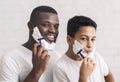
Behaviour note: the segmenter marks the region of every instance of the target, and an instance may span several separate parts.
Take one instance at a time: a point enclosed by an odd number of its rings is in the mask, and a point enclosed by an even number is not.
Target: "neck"
[[[82,58],[75,54],[74,54],[73,50],[69,49],[68,49],[66,53],[66,55],[72,59],[77,61],[81,61],[82,59]]]
[[[25,43],[24,42],[23,46],[32,51],[35,43],[37,42],[32,38],[30,39]]]

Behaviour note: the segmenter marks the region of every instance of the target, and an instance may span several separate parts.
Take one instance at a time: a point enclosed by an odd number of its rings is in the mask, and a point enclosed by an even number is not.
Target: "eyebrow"
[[[85,35],[81,35],[81,37],[90,37],[86,35]],[[96,36],[93,36],[93,38],[96,38]]]
[[[42,21],[42,23],[51,23],[48,21]]]
[[[51,24],[51,22],[47,21],[42,21],[42,23],[47,23]],[[59,25],[59,22],[56,22],[57,25]]]

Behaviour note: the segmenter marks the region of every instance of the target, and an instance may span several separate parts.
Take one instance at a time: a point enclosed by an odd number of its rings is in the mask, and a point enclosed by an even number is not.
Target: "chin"
[[[55,41],[50,40],[46,42],[51,43],[53,43],[54,42],[55,44]]]
[[[51,42],[52,44],[52,42],[56,43],[56,40],[49,40],[49,42]]]

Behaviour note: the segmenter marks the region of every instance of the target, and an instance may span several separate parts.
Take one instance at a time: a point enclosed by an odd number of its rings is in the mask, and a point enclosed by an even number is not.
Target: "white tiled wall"
[[[75,15],[84,15],[89,17],[96,21],[98,25],[97,36],[97,49],[101,54],[105,60],[108,64],[114,75],[116,82],[119,82],[120,80],[120,63],[119,65],[120,59],[120,5],[120,1],[118,0],[0,0],[0,56],[6,52],[20,45],[25,42],[28,38],[28,32],[27,23],[29,19],[32,9],[40,5],[48,5],[53,7],[58,11],[60,20],[60,28],[59,26],[60,33],[57,42],[58,44],[56,48],[61,54],[64,54],[67,48],[66,37],[66,26],[68,19]],[[63,47],[62,45],[63,43]]]

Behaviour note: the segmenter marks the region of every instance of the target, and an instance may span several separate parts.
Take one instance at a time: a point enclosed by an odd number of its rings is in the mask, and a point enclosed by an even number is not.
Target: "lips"
[[[92,50],[86,50],[86,54],[87,52],[88,54],[92,52]]]
[[[50,41],[54,41],[55,40],[55,36],[53,35],[47,35],[46,38]]]
[[[47,35],[47,39],[51,40],[55,40],[55,37],[52,35]]]

